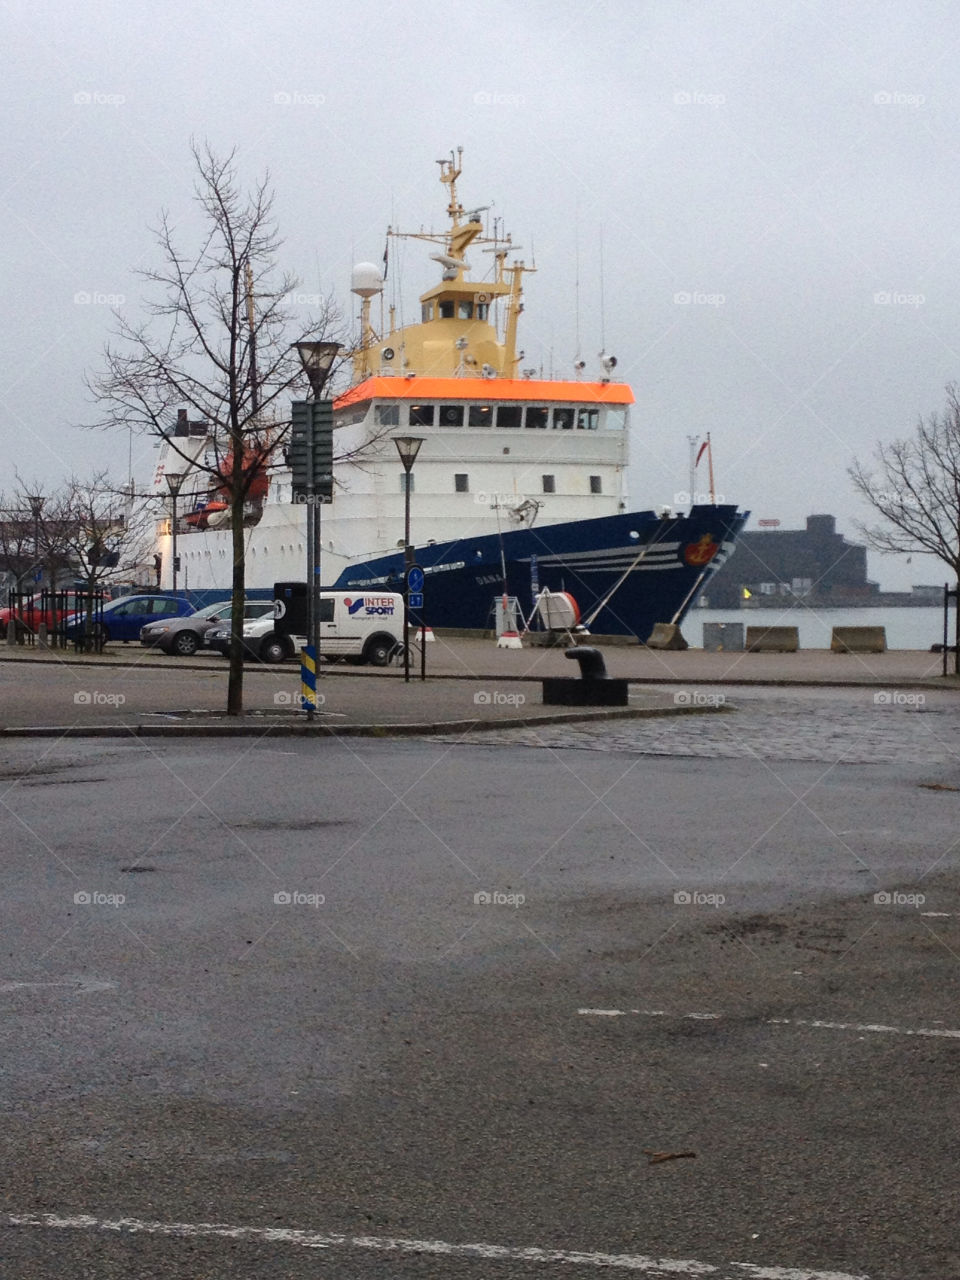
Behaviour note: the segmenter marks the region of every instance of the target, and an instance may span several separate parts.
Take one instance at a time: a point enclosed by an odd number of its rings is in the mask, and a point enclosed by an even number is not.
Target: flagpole
[[[715,489],[711,437],[709,431],[706,438],[709,467],[709,476],[710,498],[711,505],[715,505]]]
[[[689,457],[689,504],[691,509],[695,502],[695,480],[697,460],[697,445],[700,438],[696,435],[687,435],[690,452]]]

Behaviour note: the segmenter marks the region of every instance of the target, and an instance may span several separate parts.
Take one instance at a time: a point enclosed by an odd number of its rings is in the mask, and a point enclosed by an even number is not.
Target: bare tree
[[[148,319],[142,323],[128,322],[118,315],[115,339],[105,350],[103,371],[87,382],[103,413],[96,426],[129,430],[165,439],[188,469],[206,471],[229,505],[232,534],[232,634],[227,713],[242,713],[243,663],[241,640],[245,587],[244,504],[289,434],[289,399],[304,377],[293,344],[300,341],[330,340],[339,316],[328,301],[305,328],[295,328],[286,301],[298,284],[278,269],[280,245],[272,212],[273,198],[268,176],[247,193],[242,189],[233,152],[221,159],[207,145],[191,147],[196,170],[195,194],[205,222],[199,246],[190,254],[179,249],[169,214],[163,213],[156,236],[162,264],[140,273],[154,296],[147,301]],[[172,420],[185,406],[188,418],[205,423],[213,445],[213,457],[206,461],[189,451],[189,440],[173,435]]]
[[[53,564],[69,565],[74,581],[82,584],[84,592],[89,595],[111,583],[143,578],[152,553],[151,540],[153,521],[148,508],[134,505],[129,489],[119,488],[105,472],[98,472],[85,482],[73,477],[47,500],[42,538],[43,559],[53,581]],[[91,611],[86,609],[87,638],[92,636],[93,620]]]
[[[919,421],[912,437],[878,445],[875,451],[876,471],[870,471],[856,459],[848,472],[856,489],[886,522],[877,526],[858,522],[856,526],[871,547],[882,552],[932,554],[948,566],[955,583],[960,583],[960,389],[955,383],[946,387],[947,403],[944,410]],[[957,669],[960,674],[960,639],[958,635]]]
[[[848,472],[856,488],[886,523],[878,526],[856,525],[871,547],[883,552],[912,552],[932,554],[949,566],[955,579],[960,579],[960,388],[955,383],[947,387],[947,406],[942,412],[920,420],[912,437],[876,446],[877,471],[873,473],[856,460]]]
[[[0,570],[7,582],[19,588],[26,576],[37,567],[38,558],[36,544],[37,540],[36,523],[24,493],[17,492],[11,496],[0,494]]]

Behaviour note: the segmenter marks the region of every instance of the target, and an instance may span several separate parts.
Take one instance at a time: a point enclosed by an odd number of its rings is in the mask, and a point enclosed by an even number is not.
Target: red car
[[[43,609],[41,597],[37,596],[26,599],[17,609],[5,608],[0,611],[0,635],[6,635],[11,620],[14,616],[21,630],[36,632],[40,624],[45,623],[50,630],[65,616],[85,608],[89,598],[83,591],[70,590],[56,593],[56,608]],[[102,597],[105,604],[112,598],[108,591],[103,591]]]

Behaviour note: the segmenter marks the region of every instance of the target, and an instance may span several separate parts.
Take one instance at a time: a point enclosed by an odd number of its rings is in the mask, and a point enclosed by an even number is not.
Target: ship
[[[367,261],[353,268],[350,287],[360,301],[359,338],[351,354],[351,382],[334,400],[334,489],[332,501],[319,508],[321,575],[332,588],[352,591],[395,590],[406,581],[405,514],[409,502],[410,537],[423,582],[421,620],[431,628],[490,629],[502,600],[528,625],[537,625],[537,602],[544,593],[567,593],[589,631],[648,639],[657,623],[680,623],[714,574],[728,558],[748,515],[728,503],[694,502],[685,512],[631,509],[627,489],[633,391],[614,376],[618,360],[602,351],[592,380],[583,360],[574,360],[570,378],[543,377],[518,348],[524,277],[532,269],[498,219],[484,225],[485,207],[465,209],[458,193],[463,157],[461,149],[438,162],[447,197],[445,230],[409,233],[388,229],[387,249],[396,237],[432,245],[440,279],[422,294],[412,323],[398,322],[396,305],[384,312],[385,269]],[[289,462],[274,454],[245,510],[247,587],[255,593],[303,577],[306,557],[306,509],[295,502]],[[227,592],[232,561],[229,509],[199,469],[195,493],[185,483],[177,534],[180,588],[210,599]],[[213,443],[181,410],[175,433],[177,456],[210,454]],[[162,524],[157,559],[163,587],[171,584],[170,520]],[[399,437],[420,440],[415,465],[407,472],[395,443]],[[487,270],[474,272],[466,254],[487,254]],[[165,457],[161,453],[155,487],[161,493]],[[379,325],[371,314],[379,298]]]

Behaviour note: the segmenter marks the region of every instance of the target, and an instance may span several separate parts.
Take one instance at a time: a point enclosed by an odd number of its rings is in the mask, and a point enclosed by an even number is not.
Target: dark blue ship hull
[[[646,642],[656,622],[681,622],[712,574],[728,557],[749,514],[727,505],[694,507],[688,516],[662,518],[650,511],[531,528],[417,547],[414,556],[425,572],[423,619],[433,628],[491,628],[496,600],[504,591],[502,564],[506,562],[507,594],[518,597],[522,611],[529,617],[534,596],[541,588],[571,593],[591,631],[600,634],[631,634]],[[402,550],[348,567],[334,584],[338,590],[403,589],[404,562]],[[594,619],[589,615],[613,591]]]

